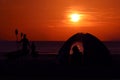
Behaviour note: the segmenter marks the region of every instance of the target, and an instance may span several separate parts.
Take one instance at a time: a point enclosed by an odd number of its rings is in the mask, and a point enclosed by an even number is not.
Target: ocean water
[[[65,42],[59,41],[37,41],[35,42],[36,48],[36,49],[39,53],[40,54],[57,54],[59,50],[62,46],[64,43]],[[1,55],[6,53],[9,52],[15,51],[19,48],[17,47],[18,45],[20,50],[21,49],[21,45],[19,43],[19,46],[16,42],[12,41],[0,41],[0,53]],[[120,54],[120,42],[103,42],[107,47],[109,49],[112,55],[113,54]]]

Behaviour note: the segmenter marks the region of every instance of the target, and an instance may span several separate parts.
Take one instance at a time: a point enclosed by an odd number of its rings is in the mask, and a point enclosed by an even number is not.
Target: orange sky
[[[27,34],[30,40],[39,40],[43,41],[43,40],[47,41],[52,40],[54,41],[59,40],[66,40],[71,36],[76,33],[79,32],[91,33],[95,35],[100,39],[105,41],[106,40],[120,40],[120,29],[119,31],[120,23],[120,10],[119,12],[120,6],[120,0],[0,0],[0,40],[15,40],[16,38],[14,32],[15,29],[17,28],[19,31]],[[74,12],[78,12],[78,13],[83,15],[82,19],[79,22],[75,23],[70,22],[68,16],[67,18],[68,15],[73,13]]]

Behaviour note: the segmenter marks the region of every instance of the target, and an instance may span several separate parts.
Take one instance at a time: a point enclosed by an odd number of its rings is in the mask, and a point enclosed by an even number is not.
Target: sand
[[[42,54],[37,57],[33,57],[30,55],[22,57],[19,57],[11,59],[5,58],[0,60],[0,75],[3,76],[18,76],[16,77],[23,76],[30,76],[45,77],[43,76],[48,77],[65,77],[70,78],[70,77],[74,78],[91,77],[105,77],[110,78],[115,77],[119,77],[120,68],[119,64],[120,66],[120,55],[112,55],[112,65],[110,66],[80,66],[66,65],[62,65],[56,64],[57,60],[56,62],[56,55],[49,55],[51,54],[47,55]]]

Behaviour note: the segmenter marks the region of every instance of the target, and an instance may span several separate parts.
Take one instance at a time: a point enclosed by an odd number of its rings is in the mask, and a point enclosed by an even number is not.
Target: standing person
[[[73,52],[73,53],[71,57],[71,63],[74,65],[82,65],[82,52],[80,52],[77,46],[75,46],[72,48]]]
[[[26,54],[26,56],[29,52],[29,48],[28,47],[30,46],[29,41],[27,38],[26,34],[24,34],[22,39],[21,39],[20,43],[22,43],[22,50],[23,54]]]

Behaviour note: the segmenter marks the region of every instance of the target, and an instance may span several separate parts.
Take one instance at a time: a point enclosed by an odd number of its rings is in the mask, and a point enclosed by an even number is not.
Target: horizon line
[[[39,42],[66,42],[63,40],[29,40],[31,43],[32,41]],[[103,42],[120,42],[120,40],[106,40],[104,41],[100,40]],[[12,42],[17,40],[0,40],[0,42]]]

